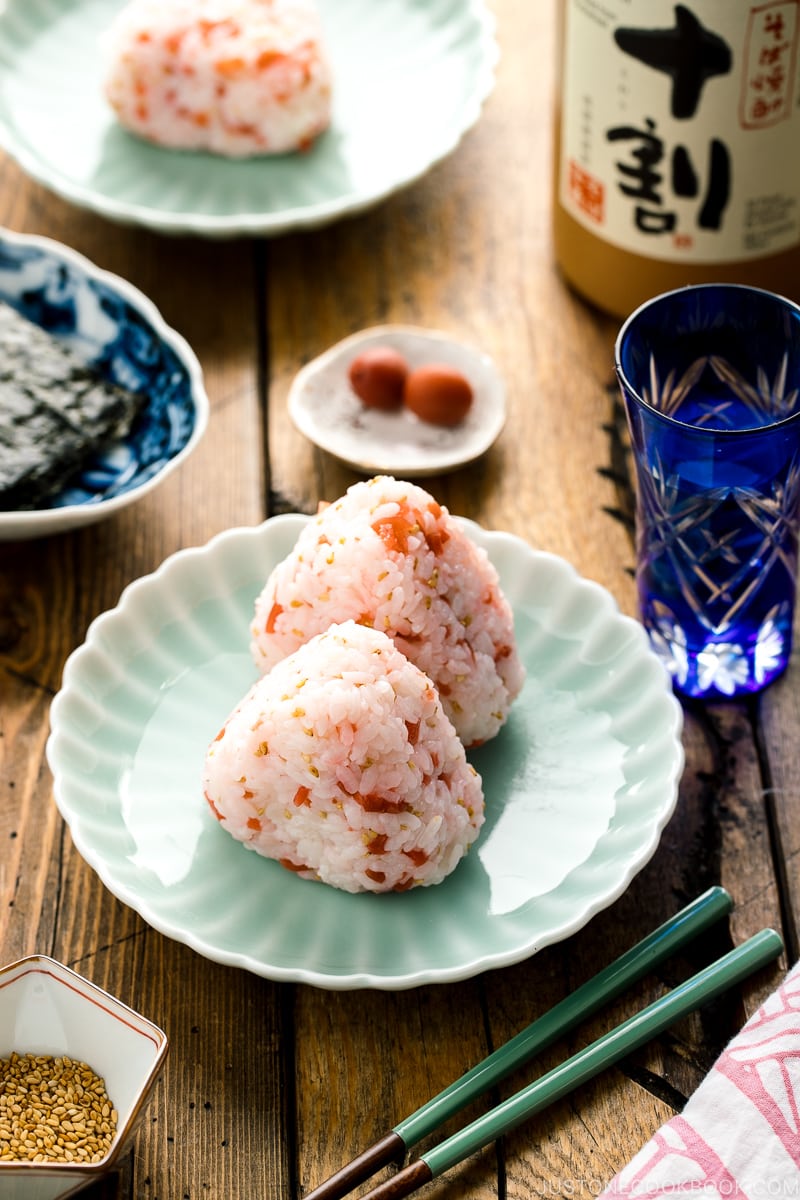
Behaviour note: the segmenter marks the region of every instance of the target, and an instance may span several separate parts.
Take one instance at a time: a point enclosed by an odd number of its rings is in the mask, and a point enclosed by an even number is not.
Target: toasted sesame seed
[[[86,1063],[63,1056],[23,1054],[12,1052],[9,1058],[0,1059],[0,1161],[65,1162],[99,1162],[107,1155],[116,1133],[117,1115],[107,1094],[105,1084]]]

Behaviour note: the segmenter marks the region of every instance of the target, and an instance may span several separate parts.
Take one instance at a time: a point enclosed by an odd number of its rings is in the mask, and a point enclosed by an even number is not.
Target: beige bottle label
[[[647,257],[676,262],[724,262],[772,255],[800,244],[800,0],[705,0],[678,4],[663,0],[566,0],[562,103],[560,201],[573,217],[603,240]]]

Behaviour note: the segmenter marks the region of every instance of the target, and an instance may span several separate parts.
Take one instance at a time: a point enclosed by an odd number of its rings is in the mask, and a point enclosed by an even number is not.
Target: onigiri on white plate
[[[439,883],[453,871],[477,836],[484,819],[482,787],[428,677],[409,662],[385,633],[348,621],[314,637],[257,681],[231,714],[207,751],[203,781],[206,800],[223,827],[244,845],[301,876],[352,892],[396,892]]]
[[[251,627],[253,656],[263,672],[332,624],[352,619],[391,636],[403,653],[433,681],[458,735],[468,748],[492,739],[503,725],[525,677],[516,645],[513,614],[488,555],[469,538],[460,524],[423,487],[385,475],[351,485],[345,495],[323,508],[301,534],[291,554],[272,571],[257,601]]]
[[[107,60],[103,91],[122,127],[147,141],[170,148],[207,151],[233,158],[307,150],[331,121],[332,74],[315,0],[128,0],[100,41]]]

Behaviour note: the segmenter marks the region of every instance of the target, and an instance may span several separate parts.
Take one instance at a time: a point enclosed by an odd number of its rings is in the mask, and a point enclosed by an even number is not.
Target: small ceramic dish
[[[117,1113],[116,1133],[107,1154],[97,1163],[61,1162],[0,1161],[0,1193],[24,1200],[52,1200],[73,1194],[119,1165],[120,1159],[127,1150],[168,1052],[168,1038],[160,1028],[69,968],[48,957],[35,954],[0,969],[0,1059],[9,1060],[11,1053],[69,1058],[85,1064],[105,1082],[108,1097]],[[0,1091],[4,1075],[0,1069]]]
[[[209,406],[200,365],[185,339],[167,325],[151,301],[125,280],[93,265],[89,260],[51,239],[17,234],[0,228],[0,299],[55,337],[72,346],[107,379],[147,397],[127,437],[110,445],[65,488],[49,497],[45,506],[32,510],[0,511],[0,541],[20,540],[54,534],[98,521],[143,497],[167,478],[196,447],[207,426]]]
[[[366,474],[386,473],[402,477],[424,476],[452,471],[478,458],[492,445],[502,430],[506,416],[505,384],[490,356],[442,332],[409,326],[383,325],[366,329],[341,341],[300,369],[289,391],[289,412],[296,426],[306,437],[356,470]],[[473,387],[473,403],[465,419],[452,429],[422,420],[404,407],[390,413],[366,407],[354,392],[347,377],[350,364],[359,353],[374,346],[388,346],[404,355],[411,369],[430,363],[445,363],[461,371]]]

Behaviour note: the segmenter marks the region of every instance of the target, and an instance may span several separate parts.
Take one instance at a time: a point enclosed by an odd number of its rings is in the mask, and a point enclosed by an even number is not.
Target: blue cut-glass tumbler
[[[669,668],[676,690],[687,696],[712,700],[758,692],[785,670],[791,653],[800,509],[800,307],[782,297],[743,285],[713,284],[687,287],[655,297],[636,310],[622,326],[615,345],[615,365],[627,413],[636,473],[637,580],[640,615],[653,646]]]

